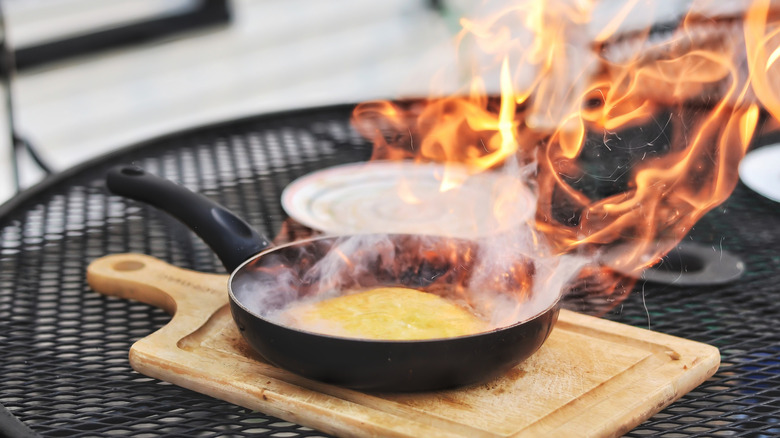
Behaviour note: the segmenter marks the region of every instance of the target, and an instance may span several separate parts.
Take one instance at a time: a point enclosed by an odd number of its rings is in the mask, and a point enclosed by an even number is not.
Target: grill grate
[[[131,344],[166,324],[170,316],[151,306],[96,294],[84,282],[87,263],[106,254],[131,251],[149,254],[181,267],[208,272],[221,272],[221,265],[205,244],[178,223],[152,208],[106,194],[103,188],[104,171],[115,164],[136,164],[208,196],[240,214],[263,233],[275,236],[285,218],[279,201],[282,188],[296,177],[320,168],[369,158],[371,148],[349,126],[350,105],[257,117],[173,135],[144,144],[72,170],[4,205],[0,215],[0,403],[36,433],[48,436],[102,436],[131,433],[141,436],[323,436],[314,431],[140,375],[130,368],[126,356]],[[692,240],[728,250],[744,259],[748,269],[744,276],[734,284],[694,288],[641,284],[608,318],[651,329],[716,345],[721,349],[723,365],[713,378],[627,435],[632,437],[717,435],[754,436],[780,434],[780,367],[779,302],[774,298],[780,274],[779,206],[740,187],[728,203],[703,219],[691,234]]]

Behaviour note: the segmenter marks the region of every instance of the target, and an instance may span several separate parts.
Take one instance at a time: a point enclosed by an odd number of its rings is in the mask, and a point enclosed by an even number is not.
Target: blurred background
[[[433,73],[454,60],[453,35],[460,29],[450,4],[448,8],[435,0],[384,0],[378,3],[353,0],[140,0],[5,0],[1,1],[6,39],[5,68],[9,73],[14,131],[20,139],[12,146],[7,105],[0,120],[0,203],[16,193],[15,172],[23,189],[46,175],[34,161],[35,156],[54,173],[99,155],[148,138],[192,126],[254,114],[303,107],[427,93]],[[24,142],[33,147],[32,155]]]
[[[378,2],[355,0],[104,0],[0,0],[2,9],[4,53],[0,85],[4,102],[0,124],[0,203],[46,176],[45,170],[56,173],[96,156],[169,132],[240,117],[288,109],[377,99],[428,95],[431,90],[455,92],[471,73],[458,65],[456,56],[468,56],[464,48],[456,49],[455,36],[461,29],[459,18],[479,3],[467,0],[385,0]],[[714,2],[710,0],[687,0],[675,2],[600,0],[581,38],[571,43],[586,46],[616,16],[621,15],[620,33],[630,34],[634,29],[651,28],[654,36],[666,37],[665,22],[674,24],[686,9],[700,9],[708,16],[728,15],[743,9],[749,0]],[[620,12],[627,3],[632,5],[631,14],[623,17]],[[497,89],[497,84],[487,84],[488,90]]]

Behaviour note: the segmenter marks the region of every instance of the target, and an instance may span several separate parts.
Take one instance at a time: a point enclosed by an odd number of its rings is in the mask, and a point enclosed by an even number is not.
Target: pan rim
[[[487,331],[458,336],[412,340],[375,339],[341,336],[320,333],[280,324],[260,315],[243,304],[235,295],[232,287],[235,276],[248,264],[268,253],[285,248],[297,245],[306,244],[310,242],[349,236],[353,235],[343,235],[327,234],[303,239],[267,248],[244,261],[235,269],[231,273],[228,280],[228,293],[231,304],[237,306],[250,315],[276,327],[307,335],[342,341],[377,344],[413,344],[438,343],[457,340],[465,340],[494,334],[512,329],[529,323],[540,318],[559,307],[564,295],[562,289],[551,304],[529,317],[506,326],[500,327]],[[420,234],[410,234],[399,233],[384,235],[429,237],[437,239],[447,238],[442,236],[431,236]],[[384,233],[356,233],[354,235],[381,235]],[[474,240],[462,238],[452,238],[460,240]]]

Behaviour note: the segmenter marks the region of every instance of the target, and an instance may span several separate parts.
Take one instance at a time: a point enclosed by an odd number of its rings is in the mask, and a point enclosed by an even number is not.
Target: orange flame
[[[652,264],[674,247],[703,215],[727,199],[738,181],[737,165],[751,144],[762,110],[780,120],[780,22],[769,0],[753,0],[745,10],[708,16],[705,1],[679,20],[677,27],[659,36],[648,28],[631,28],[630,20],[649,12],[642,10],[646,2],[628,0],[609,17],[599,17],[595,0],[522,0],[462,20],[457,42],[477,49],[467,94],[405,102],[366,102],[355,107],[353,125],[375,143],[374,158],[465,163],[479,170],[495,169],[515,160],[523,164],[536,162],[535,180],[527,182],[537,189],[536,227],[560,253],[597,250],[607,253],[603,263],[620,272],[637,271]],[[590,30],[594,19],[607,19],[597,32]],[[498,78],[499,96],[486,90]],[[650,139],[640,136],[650,130]]]

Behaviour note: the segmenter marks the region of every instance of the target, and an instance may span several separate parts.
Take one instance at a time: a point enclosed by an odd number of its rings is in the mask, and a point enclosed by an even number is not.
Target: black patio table
[[[132,343],[165,325],[171,316],[146,304],[102,296],[90,290],[85,281],[85,268],[91,260],[113,252],[145,252],[180,267],[209,272],[223,272],[213,253],[193,234],[158,210],[108,195],[103,186],[104,171],[117,164],[134,164],[181,183],[234,210],[267,235],[276,236],[286,218],[279,201],[282,189],[298,176],[333,165],[369,159],[372,147],[348,124],[353,105],[342,105],[257,116],[176,133],[124,149],[54,176],[0,206],[0,431],[7,436],[106,436],[122,434],[145,436],[322,436],[324,434],[141,375],[130,368],[126,355]],[[740,184],[729,200],[702,219],[685,239],[739,256],[747,268],[740,278],[724,285],[680,286],[639,282],[625,301],[604,316],[610,319],[710,344],[721,349],[722,366],[712,378],[632,431],[627,436],[780,436],[780,236],[780,205],[755,194]]]

